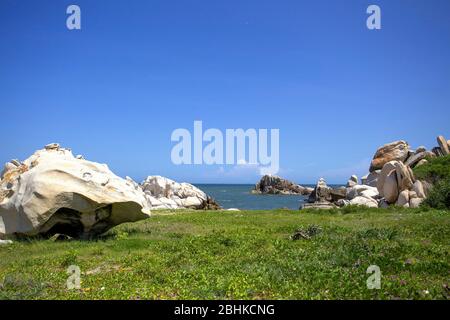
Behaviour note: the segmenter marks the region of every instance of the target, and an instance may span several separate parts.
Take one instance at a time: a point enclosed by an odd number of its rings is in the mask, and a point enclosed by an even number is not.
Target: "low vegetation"
[[[438,209],[450,209],[450,155],[447,156],[434,158],[432,159],[428,159],[428,163],[414,169],[415,177],[421,180],[425,180],[433,184],[433,188],[423,204],[425,206]]]
[[[146,221],[118,226],[96,241],[61,241],[41,240],[19,241],[0,247],[0,299],[449,299],[450,241],[450,218],[448,210],[390,208],[386,209],[365,209],[353,207],[328,211],[293,211],[287,210],[230,212],[226,211],[209,211],[161,212]],[[381,290],[368,290],[366,269],[372,265],[379,266],[382,273]],[[79,266],[81,273],[81,289],[67,290],[68,266]]]

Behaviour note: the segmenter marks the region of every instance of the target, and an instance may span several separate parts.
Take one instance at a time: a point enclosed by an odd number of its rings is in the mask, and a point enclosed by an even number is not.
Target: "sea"
[[[250,194],[255,185],[247,184],[194,184],[200,189],[213,198],[225,209],[236,208],[242,210],[265,210],[286,208],[296,210],[307,201],[308,197],[300,195],[258,195]],[[315,185],[303,185],[307,187],[315,187]]]

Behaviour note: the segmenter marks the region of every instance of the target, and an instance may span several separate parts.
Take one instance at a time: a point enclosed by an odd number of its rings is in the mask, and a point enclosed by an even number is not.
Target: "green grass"
[[[448,299],[450,294],[448,290],[450,271],[450,211],[418,209],[365,209],[350,207],[326,212],[278,210],[274,211],[210,212],[187,211],[176,213],[164,212],[138,223],[122,225],[112,230],[100,240],[55,242],[48,240],[35,240],[16,242],[9,246],[0,246],[0,299]],[[367,277],[366,270],[371,265],[379,265],[382,273],[381,290],[369,290],[366,285]],[[81,290],[66,289],[67,267],[75,264],[81,268]],[[312,233],[311,239],[291,240],[290,236],[297,230],[308,230],[312,228],[321,232]]]

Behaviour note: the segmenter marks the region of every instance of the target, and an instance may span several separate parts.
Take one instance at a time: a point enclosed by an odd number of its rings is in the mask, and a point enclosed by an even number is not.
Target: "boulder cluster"
[[[254,194],[263,194],[286,195],[309,195],[313,189],[311,188],[301,186],[290,181],[276,176],[268,175],[264,175],[261,179],[255,186],[255,188],[251,191],[253,195]]]
[[[162,177],[149,177],[140,185],[128,177],[123,179],[115,175],[106,165],[85,160],[83,156],[74,156],[71,150],[52,143],[37,151],[25,161],[13,160],[7,163],[0,175],[0,239],[12,237],[62,234],[78,238],[90,238],[96,236],[121,223],[138,221],[149,217],[151,209],[167,208],[172,209],[188,208],[199,209],[218,209],[217,203],[200,190],[189,184],[180,184]]]
[[[157,176],[150,176],[142,182],[141,187],[144,192],[150,207],[153,209],[178,209],[182,208],[193,209],[213,210],[222,209],[214,200],[201,190],[191,184],[185,183],[178,183],[165,177]]]
[[[450,155],[450,142],[440,135],[437,139],[438,145],[429,151],[424,147],[419,147],[415,150],[411,149],[408,143],[402,140],[393,142],[380,147],[375,154],[370,166],[369,173],[360,180],[354,175],[350,177],[345,187],[335,189],[328,187],[324,179],[320,179],[303,208],[332,208],[350,205],[360,205],[370,207],[384,207],[392,205],[415,208],[419,206],[427,196],[432,186],[429,182],[415,179],[412,169],[428,162],[428,158]]]

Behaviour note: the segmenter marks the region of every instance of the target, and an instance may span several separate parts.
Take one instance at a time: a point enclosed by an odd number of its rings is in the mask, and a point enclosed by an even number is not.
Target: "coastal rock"
[[[426,196],[424,188],[422,182],[419,180],[418,180],[414,183],[413,187],[413,191],[416,193],[417,197],[421,198],[425,198]]]
[[[409,207],[409,191],[407,190],[405,190],[401,192],[400,193],[397,200],[396,205],[398,206],[405,207]]]
[[[112,227],[125,222],[134,222],[151,216],[144,194],[138,186],[113,174],[106,165],[75,158],[69,149],[64,149],[55,143],[48,145],[43,149],[36,152],[25,161],[6,166],[0,181],[0,238],[19,236],[32,236],[39,235],[50,236],[57,233],[79,238],[89,238],[103,233]]]
[[[414,199],[410,199],[409,207],[412,208],[417,208],[421,205],[424,200],[423,198],[412,198]]]
[[[383,187],[383,194],[386,201],[391,204],[395,203],[397,201],[399,193],[398,187],[397,176],[395,171],[391,171],[391,172],[386,178]]]
[[[390,204],[384,199],[381,199],[379,202],[378,207],[383,209],[388,208]]]
[[[347,188],[347,200],[351,200],[358,196],[367,196],[373,198],[377,198],[379,195],[377,188],[366,185],[357,185],[351,188]]]
[[[407,166],[406,166],[402,163],[397,161],[394,165],[395,165],[396,172],[397,178],[397,185],[400,192],[412,188],[414,180],[414,177],[411,169]]]
[[[337,201],[342,199],[346,199],[347,193],[347,189],[344,187],[339,187],[341,188],[331,189],[330,194],[331,192],[331,201],[333,202],[337,202]]]
[[[356,197],[350,201],[350,204],[353,205],[364,206],[372,208],[377,208],[378,206],[378,202],[370,197],[358,196]]]
[[[426,157],[433,157],[434,155],[433,153],[425,151],[425,152],[416,153],[405,161],[405,165],[410,167],[413,168],[417,165],[420,161],[425,160]]]
[[[449,147],[446,139],[442,136],[438,136],[437,139],[438,144],[444,156],[447,155],[449,155],[450,153]]]
[[[385,145],[378,149],[373,158],[370,168],[370,172],[380,169],[382,169],[385,164],[391,161],[396,160],[401,162],[405,161],[408,156],[409,146],[407,142],[402,140],[400,141],[396,141]]]
[[[347,180],[347,185],[345,186],[349,187],[352,187],[358,184],[358,177],[356,175],[352,175],[348,181]]]
[[[418,154],[423,152],[427,152],[426,148],[424,146],[420,146],[416,149],[415,154]]]
[[[276,176],[268,175],[264,175],[260,180],[255,186],[254,190],[252,190],[252,194],[272,194],[295,195],[308,195],[312,192],[312,188],[306,188],[290,181]]]
[[[324,179],[320,178],[315,188],[311,194],[310,195],[308,201],[309,203],[322,202],[320,203],[327,202],[331,202],[332,200],[332,196],[331,194],[332,188],[328,187]]]
[[[335,204],[339,207],[343,207],[349,205],[350,203],[350,201],[345,199],[339,199]]]
[[[381,172],[381,170],[375,170],[367,175],[361,179],[363,185],[367,185],[372,187],[376,187],[377,185],[378,178]]]
[[[214,210],[221,209],[219,205],[203,191],[192,185],[187,183],[179,183],[167,178],[160,176],[149,176],[141,183],[141,187],[145,194],[149,207],[153,209],[195,209]]]
[[[384,197],[384,187],[385,181],[388,176],[392,172],[396,170],[396,166],[395,168],[396,161],[393,161],[386,163],[383,167],[378,177],[377,182],[377,188],[381,197]]]

